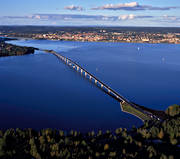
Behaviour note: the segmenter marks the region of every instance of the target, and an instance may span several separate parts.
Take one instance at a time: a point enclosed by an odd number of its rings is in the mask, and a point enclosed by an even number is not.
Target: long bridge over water
[[[139,111],[147,116],[151,119],[159,119],[159,118],[151,113],[151,112],[144,110],[138,106],[131,102],[127,99],[118,93],[110,87],[105,83],[103,82],[83,68],[78,64],[70,59],[52,50],[43,50],[43,51],[50,53],[54,55],[59,59],[63,61],[63,62],[82,75],[84,75],[84,77],[88,79],[92,82],[98,87],[105,92],[110,96],[112,97],[122,104],[124,103],[128,104],[133,108]]]

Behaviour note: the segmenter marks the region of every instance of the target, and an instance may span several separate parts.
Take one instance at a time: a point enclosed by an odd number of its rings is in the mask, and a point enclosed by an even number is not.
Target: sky
[[[180,0],[0,0],[0,25],[38,25],[61,26],[137,26],[170,27],[180,27]]]

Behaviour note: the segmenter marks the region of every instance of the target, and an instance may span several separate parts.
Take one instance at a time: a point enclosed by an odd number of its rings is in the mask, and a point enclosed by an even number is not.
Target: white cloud
[[[176,9],[180,7],[174,7],[176,6],[170,7],[156,7],[148,5],[141,5],[137,2],[131,2],[129,3],[113,4],[105,4],[107,5],[96,7],[90,9],[95,10],[128,10],[132,11],[145,10],[165,10]]]
[[[75,25],[79,26],[80,25],[100,25],[119,26],[117,25],[126,26],[177,26],[175,27],[180,26],[180,16],[172,16],[168,15],[160,16],[140,15],[128,14],[115,16],[99,15],[95,15],[75,14],[33,14],[35,15],[23,16],[0,16],[0,25],[67,25],[71,26]]]
[[[81,11],[84,10],[83,7],[79,6],[72,5],[64,7],[64,9],[71,10]]]
[[[163,19],[168,20],[177,20],[180,19],[175,16],[173,16],[163,15]]]
[[[33,14],[35,15],[25,16],[18,17],[16,16],[7,16],[3,18],[14,19],[27,19],[44,20],[48,20],[52,21],[61,20],[73,20],[80,19],[87,20],[106,21],[114,21],[125,20],[129,20],[147,18],[153,18],[153,16],[148,16],[138,15],[138,16],[133,14],[121,15],[117,16],[113,16],[97,15],[91,15],[75,14]]]
[[[137,7],[138,5],[138,3],[136,2],[131,2],[131,3],[117,4],[118,5],[108,4],[98,8],[101,9],[115,9],[113,10],[123,8],[133,7]]]
[[[41,16],[37,15],[35,15],[34,18],[37,19],[41,19]]]
[[[120,20],[131,20],[136,18],[136,16],[132,14],[128,15],[122,15],[117,18]]]

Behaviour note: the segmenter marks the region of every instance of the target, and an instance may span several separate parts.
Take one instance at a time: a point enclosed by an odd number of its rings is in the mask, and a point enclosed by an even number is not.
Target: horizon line
[[[171,26],[173,27],[169,26],[117,26],[113,25],[115,26],[107,25],[26,25],[22,24],[24,25],[19,24],[21,25],[15,24],[17,25],[0,25],[0,27],[3,26],[3,27],[6,26],[11,27],[15,26],[19,27],[17,26],[27,27],[25,26],[30,27],[28,26],[37,27],[127,27],[131,28],[135,27],[133,28],[139,28],[137,27],[142,28],[180,28],[180,27],[176,26]]]

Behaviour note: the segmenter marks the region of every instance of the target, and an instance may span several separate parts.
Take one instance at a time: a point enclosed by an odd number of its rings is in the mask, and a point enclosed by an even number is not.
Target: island
[[[18,46],[6,43],[6,41],[10,40],[14,40],[15,39],[4,38],[0,38],[0,57],[9,56],[16,56],[21,55],[32,54],[36,51],[34,50],[38,50],[37,48],[29,47]]]

